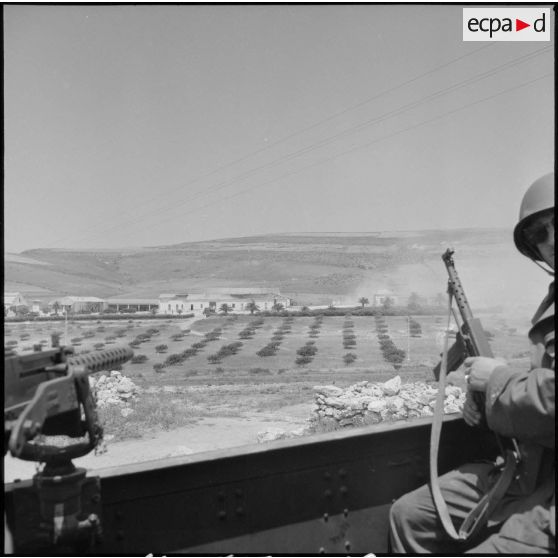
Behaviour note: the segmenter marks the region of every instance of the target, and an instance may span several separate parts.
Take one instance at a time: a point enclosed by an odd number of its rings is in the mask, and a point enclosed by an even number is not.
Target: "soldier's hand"
[[[506,361],[500,358],[478,357],[468,357],[464,362],[465,377],[468,385],[468,390],[483,392],[486,392],[486,385],[490,376],[495,368],[506,364]]]
[[[465,402],[462,413],[465,421],[469,426],[477,426],[481,423],[482,417],[481,411],[474,400],[473,396],[473,392],[467,391],[466,395]]]

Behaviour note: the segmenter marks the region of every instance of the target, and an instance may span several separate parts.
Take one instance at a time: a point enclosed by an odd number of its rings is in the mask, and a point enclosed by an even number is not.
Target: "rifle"
[[[447,249],[442,258],[449,274],[448,285],[448,293],[454,297],[462,322],[457,333],[455,342],[449,350],[447,357],[447,372],[456,371],[468,356],[482,356],[494,358],[487,337],[479,319],[474,318],[462,285],[455,268],[453,257],[454,251]],[[436,380],[439,380],[441,360],[433,370]],[[454,318],[459,326],[457,318],[454,311]]]
[[[53,349],[42,351],[38,345],[33,353],[25,355],[5,354],[5,453],[9,450],[13,457],[46,464],[34,477],[31,486],[21,486],[12,496],[20,502],[17,508],[25,512],[21,517],[11,518],[13,539],[20,543],[19,550],[41,547],[52,551],[53,545],[61,552],[79,547],[83,550],[90,547],[100,537],[100,484],[98,478],[87,478],[85,469],[75,467],[71,460],[85,455],[98,446],[102,439],[103,431],[98,419],[95,402],[89,386],[88,375],[122,364],[133,356],[133,351],[127,347],[118,347],[84,355],[73,355],[72,347],[59,347],[53,337]],[[46,443],[45,436],[64,436],[80,440],[62,444]]]
[[[452,306],[451,311],[459,328],[455,342],[446,354],[442,354],[442,361],[432,370],[439,384],[437,402],[432,425],[430,449],[430,489],[439,518],[446,532],[452,539],[460,541],[472,540],[485,524],[493,510],[506,492],[513,478],[520,456],[516,441],[511,439],[514,449],[506,449],[501,439],[495,434],[496,440],[504,456],[504,465],[498,479],[490,489],[469,512],[457,530],[451,518],[438,482],[438,449],[442,422],[445,373],[456,370],[468,356],[481,356],[493,358],[493,354],[489,344],[488,339],[479,319],[474,318],[453,261],[453,251],[448,248],[442,257],[448,272],[448,293],[450,301],[454,298],[462,320],[461,326]],[[473,393],[475,403],[483,415],[485,399],[484,393]],[[481,424],[486,428],[486,420]],[[448,314],[448,326],[450,317]]]

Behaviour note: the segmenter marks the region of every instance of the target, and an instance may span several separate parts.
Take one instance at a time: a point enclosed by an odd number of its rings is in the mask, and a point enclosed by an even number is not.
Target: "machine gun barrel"
[[[89,354],[72,356],[67,358],[67,364],[71,366],[81,366],[85,367],[88,373],[93,373],[108,369],[122,364],[132,358],[133,354],[133,350],[127,347],[114,347],[116,348],[105,349],[98,352]]]

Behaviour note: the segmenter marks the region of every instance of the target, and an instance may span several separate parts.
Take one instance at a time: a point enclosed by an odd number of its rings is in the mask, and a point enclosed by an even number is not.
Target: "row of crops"
[[[373,336],[377,336],[383,362],[398,368],[405,358],[405,351],[398,347],[388,331],[388,323],[395,323],[393,318],[375,317],[355,317],[348,313],[340,324],[340,318],[320,315],[302,318],[289,315],[282,317],[244,316],[233,315],[216,317],[199,321],[192,325],[194,332],[166,323],[142,325],[131,321],[126,325],[121,324],[100,323],[83,329],[81,325],[71,324],[69,337],[77,352],[82,354],[102,349],[114,343],[126,343],[136,351],[131,364],[148,363],[149,368],[157,372],[163,372],[171,368],[176,368],[188,361],[193,362],[195,366],[219,366],[225,364],[247,369],[253,366],[268,366],[267,362],[274,358],[272,366],[276,368],[282,366],[304,368],[312,365],[318,357],[322,366],[354,365],[369,366],[375,363]],[[39,329],[32,334],[28,331],[14,328],[5,332],[13,337],[7,341],[6,345],[15,349],[29,350],[31,346],[22,344],[36,339]],[[407,323],[411,336],[419,338],[422,334],[421,323],[411,318]],[[240,354],[243,360],[230,361],[233,356]],[[41,339],[41,347],[48,344],[47,339]],[[209,326],[213,328],[201,334]]]

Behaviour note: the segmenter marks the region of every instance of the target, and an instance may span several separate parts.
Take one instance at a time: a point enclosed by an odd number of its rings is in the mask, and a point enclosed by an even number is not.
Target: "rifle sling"
[[[513,451],[505,450],[505,461],[499,477],[494,485],[480,500],[464,519],[458,530],[455,528],[440,488],[438,476],[438,456],[439,444],[444,412],[445,382],[447,370],[448,337],[447,332],[450,326],[452,299],[451,291],[449,297],[449,309],[447,326],[438,385],[438,391],[432,425],[430,444],[430,488],[433,500],[440,520],[446,532],[452,539],[464,542],[474,537],[486,523],[490,515],[507,490],[514,476],[517,462]]]

